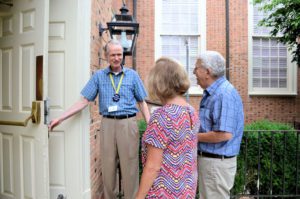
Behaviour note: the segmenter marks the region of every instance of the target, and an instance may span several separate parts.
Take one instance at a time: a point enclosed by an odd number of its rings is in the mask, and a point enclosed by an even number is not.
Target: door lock
[[[57,198],[58,199],[66,199],[66,198],[63,194],[59,194]]]

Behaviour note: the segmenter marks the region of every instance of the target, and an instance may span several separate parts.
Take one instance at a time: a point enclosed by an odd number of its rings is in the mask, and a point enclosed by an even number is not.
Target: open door
[[[49,7],[49,31],[48,86],[48,94],[50,102],[50,119],[56,118],[72,105],[76,101],[80,98],[80,91],[90,76],[90,62],[91,12],[91,1],[83,0],[51,0]],[[56,199],[60,197],[71,199],[90,199],[90,161],[90,118],[88,107],[86,109],[65,121],[54,129],[49,135],[49,167],[50,199]]]
[[[14,0],[12,6],[7,8],[5,12],[0,11],[0,199],[21,199],[25,198],[36,199],[40,199],[49,198],[49,172],[48,149],[48,134],[47,125],[44,124],[44,109],[42,101],[47,92],[45,80],[41,81],[47,72],[48,52],[48,44],[49,0]],[[33,123],[32,119],[22,124],[31,115],[32,109],[35,109],[38,105],[40,109],[40,121]],[[36,69],[36,63],[39,63],[39,70]],[[36,74],[39,73],[37,82]],[[23,126],[14,126],[16,125],[25,125]]]

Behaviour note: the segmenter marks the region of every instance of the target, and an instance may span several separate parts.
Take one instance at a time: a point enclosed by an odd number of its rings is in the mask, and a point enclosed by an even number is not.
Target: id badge
[[[114,112],[118,110],[118,106],[116,105],[112,105],[114,106],[109,106],[108,108],[108,112]]]

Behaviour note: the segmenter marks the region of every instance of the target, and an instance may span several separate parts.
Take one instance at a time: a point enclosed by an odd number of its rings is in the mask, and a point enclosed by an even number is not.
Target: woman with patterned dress
[[[189,88],[190,84],[187,74],[182,66],[174,60],[167,58],[160,58],[156,63],[154,67],[150,72],[148,78],[148,89],[149,95],[152,100],[158,100],[164,105],[156,110],[152,114],[146,130],[142,138],[142,154],[143,172],[141,178],[140,186],[135,199],[154,198],[181,199],[195,198],[197,185],[197,130],[199,126],[198,121],[197,114],[193,107],[188,104],[183,96]]]

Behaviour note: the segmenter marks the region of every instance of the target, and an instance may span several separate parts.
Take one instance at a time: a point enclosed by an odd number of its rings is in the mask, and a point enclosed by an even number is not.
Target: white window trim
[[[160,57],[162,53],[161,48],[161,36],[160,38],[161,23],[159,23],[161,18],[162,0],[155,0],[155,34],[154,32],[155,38],[155,60],[156,60]],[[199,11],[200,9],[199,22],[200,22],[199,29],[200,36],[199,37],[199,49],[198,54],[200,54],[200,52],[206,51],[206,0],[200,0],[200,6]],[[197,86],[191,86],[188,92],[188,95],[193,96],[203,95],[203,90],[199,85]],[[189,63],[189,67],[194,67],[194,63]]]
[[[291,52],[289,51],[288,50],[287,56],[288,68],[287,75],[288,73],[287,84],[287,88],[282,89],[280,88],[253,88],[252,83],[253,78],[252,64],[253,66],[252,58],[253,48],[252,50],[253,44],[253,2],[252,0],[248,0],[248,94],[251,95],[256,95],[273,96],[271,95],[278,96],[282,95],[285,96],[289,96],[287,95],[293,96],[297,95],[297,72],[298,68],[295,62],[291,62],[292,58]],[[266,38],[271,38],[267,36],[266,36]]]

